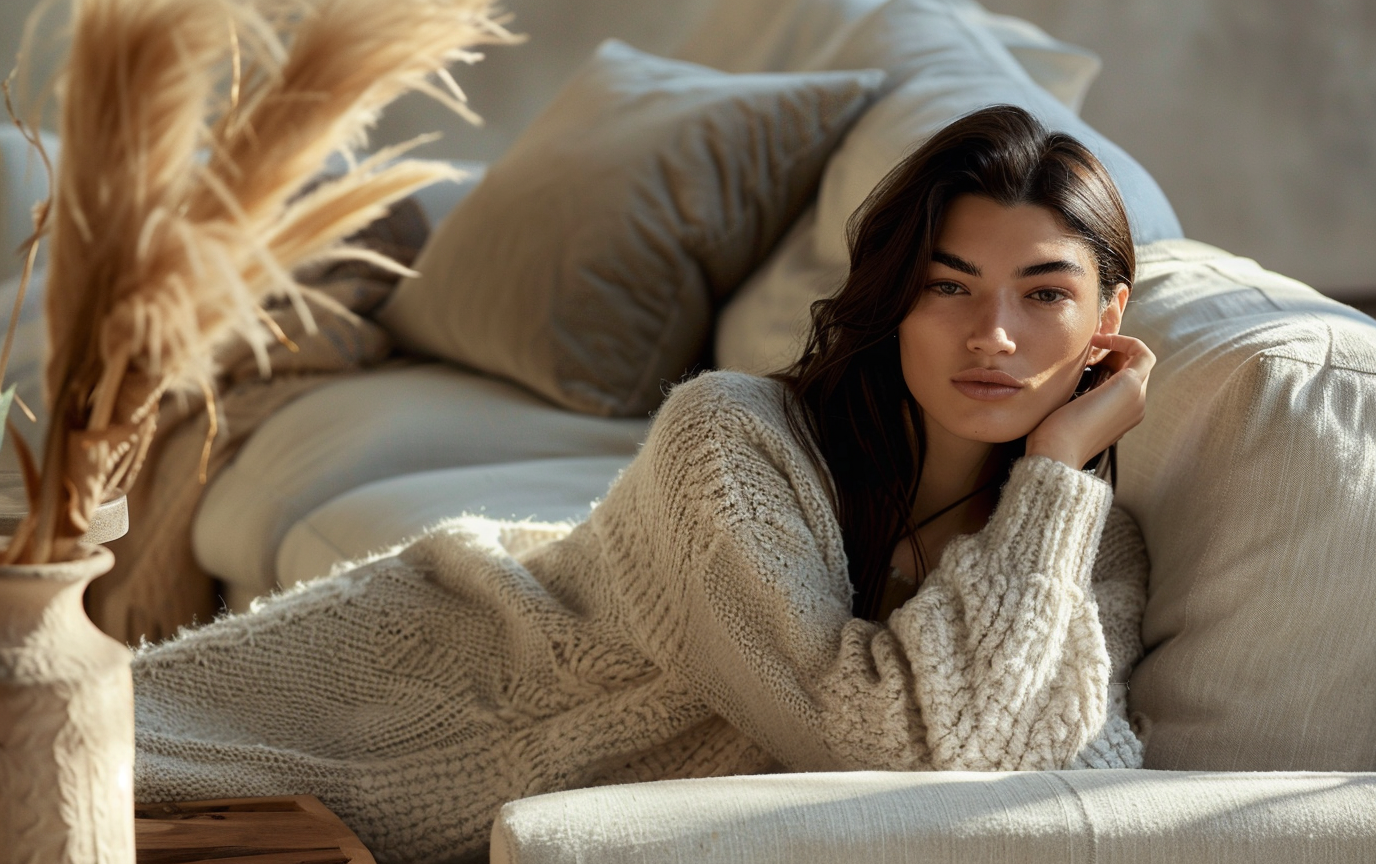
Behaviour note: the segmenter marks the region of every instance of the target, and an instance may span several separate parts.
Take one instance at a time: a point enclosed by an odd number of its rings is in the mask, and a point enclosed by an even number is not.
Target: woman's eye
[[[928,289],[944,296],[953,296],[962,289],[960,285],[950,282],[938,282],[930,285]]]

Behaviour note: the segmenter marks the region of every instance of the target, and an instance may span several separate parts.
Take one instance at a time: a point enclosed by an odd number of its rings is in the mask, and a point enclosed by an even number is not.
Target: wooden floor
[[[356,836],[328,809],[311,795],[139,805],[135,807],[136,864],[323,864],[375,864],[375,860]]]

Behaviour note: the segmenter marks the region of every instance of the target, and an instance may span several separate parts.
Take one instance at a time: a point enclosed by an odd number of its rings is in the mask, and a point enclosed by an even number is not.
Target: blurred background
[[[1376,304],[1376,1],[1354,0],[984,0],[989,10],[1026,18],[1055,36],[1098,52],[1104,67],[1083,108],[1084,118],[1135,156],[1156,178],[1173,203],[1188,236],[1258,260],[1264,266],[1309,283],[1329,295],[1370,308]],[[374,140],[381,145],[439,128],[445,137],[422,152],[428,156],[493,161],[601,39],[614,35],[650,52],[670,54],[711,3],[736,0],[509,0],[513,28],[531,37],[525,46],[493,48],[484,62],[455,72],[487,125],[474,129],[421,97],[400,101],[382,121]],[[0,58],[13,59],[33,0],[0,0]],[[495,78],[516,86],[524,98],[497,104],[484,101],[485,82]],[[40,53],[40,72],[53,57]]]

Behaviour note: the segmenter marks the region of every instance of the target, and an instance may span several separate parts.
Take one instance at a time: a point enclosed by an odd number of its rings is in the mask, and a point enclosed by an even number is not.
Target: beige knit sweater
[[[135,792],[140,801],[297,793],[313,793],[339,814],[382,861],[435,862],[482,856],[495,811],[508,799],[602,783],[782,770],[1050,769],[1071,766],[1138,766],[1142,752],[1124,717],[1121,682],[1137,657],[1146,556],[1132,520],[1110,507],[1111,489],[1102,480],[1040,456],[1020,459],[985,530],[953,540],[917,595],[881,625],[853,618],[840,532],[820,479],[786,425],[779,384],[740,374],[711,372],[672,390],[640,453],[585,522],[573,528],[460,519],[392,554],[265,601],[249,613],[226,618],[140,652],[135,661],[138,749]]]

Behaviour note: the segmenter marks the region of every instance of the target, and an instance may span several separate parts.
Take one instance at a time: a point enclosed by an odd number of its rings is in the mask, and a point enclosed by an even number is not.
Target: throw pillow
[[[1158,769],[1247,771],[1296,770],[1374,771],[1376,761],[1376,696],[1372,668],[1376,653],[1376,409],[1376,320],[1242,258],[1193,241],[1171,241],[1140,249],[1138,279],[1122,332],[1144,340],[1157,356],[1144,421],[1120,442],[1118,498],[1142,527],[1152,564],[1143,631],[1147,654],[1131,676],[1130,706],[1151,720],[1145,767]]]
[[[844,264],[819,261],[815,252],[814,235],[817,209],[813,206],[804,213],[770,256],[719,313],[716,327],[715,356],[718,367],[760,375],[766,375],[786,368],[800,356],[811,329],[810,307],[813,302],[833,294],[846,278],[848,267]]]
[[[971,2],[959,0],[889,0],[840,30],[824,50],[819,48],[811,62],[818,65],[871,64],[886,68],[907,82],[875,104],[855,126],[826,169],[814,226],[796,231],[737,293],[718,316],[716,354],[718,365],[756,373],[772,372],[797,358],[810,326],[809,304],[839,288],[849,264],[845,238],[845,221],[892,165],[925,138],[961,114],[1003,100],[1028,107],[1052,125],[1073,132],[1101,155],[1113,172],[1141,234],[1178,237],[1180,228],[1166,198],[1140,165],[1076,118],[1072,111],[1031,80],[989,30],[991,20],[1004,31],[1003,38],[1036,45],[1032,35]],[[1083,83],[1060,82],[1074,103],[1083,95]]]
[[[736,75],[646,54],[608,40],[433,234],[415,267],[422,275],[404,280],[379,317],[403,345],[514,380],[566,408],[612,416],[642,415],[658,406],[662,382],[676,380],[703,357],[715,308],[764,258],[813,193],[826,158],[882,80],[881,71]]]
[[[1005,103],[1023,106],[1050,128],[1073,135],[1095,153],[1111,173],[1126,204],[1137,243],[1181,237],[1180,225],[1166,197],[1148,173],[1127,153],[1094,130],[1032,80],[999,42],[944,0],[889,0],[853,26],[848,42],[834,47],[839,62],[854,62],[874,50],[893,51],[892,45],[904,47],[908,80],[869,109],[855,125],[829,163],[821,184],[816,242],[821,260],[848,262],[845,223],[889,170],[928,138],[956,118],[983,107]]]
[[[731,72],[794,71],[819,68],[852,68],[819,61],[819,55],[834,50],[839,39],[845,39],[851,27],[885,0],[786,0],[780,3],[744,3],[739,0],[718,0],[675,53],[678,58]],[[1032,23],[1013,16],[990,13],[975,0],[946,0],[952,11],[996,38],[1038,84],[1046,89],[1077,114],[1086,93],[1102,67],[1098,56],[1089,50],[1054,38]],[[861,66],[882,68],[891,73],[890,87],[902,82],[897,73],[909,48],[896,42],[891,52],[871,54]]]

